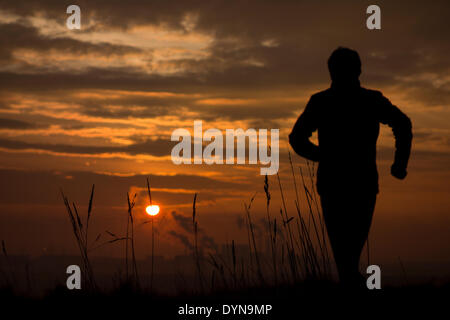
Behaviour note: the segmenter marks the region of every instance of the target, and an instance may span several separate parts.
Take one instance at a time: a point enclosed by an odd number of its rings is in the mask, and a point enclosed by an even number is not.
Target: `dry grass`
[[[249,252],[248,259],[238,257],[234,239],[228,247],[229,252],[224,255],[217,252],[209,255],[210,263],[213,267],[212,276],[212,283],[216,274],[220,275],[222,288],[227,290],[231,286],[235,289],[243,289],[249,287],[276,287],[282,285],[292,285],[307,280],[330,280],[331,265],[328,246],[326,240],[326,232],[314,186],[314,165],[306,163],[309,177],[309,185],[300,167],[301,184],[308,210],[304,213],[300,209],[300,200],[294,167],[289,153],[293,183],[295,192],[295,200],[296,216],[291,216],[288,212],[285,194],[280,176],[277,174],[276,178],[281,200],[281,206],[279,210],[279,224],[272,216],[270,207],[272,196],[268,177],[264,177],[264,192],[266,200],[266,224],[265,233],[262,237],[268,245],[268,255],[261,256],[262,249],[257,246],[254,223],[252,220],[251,207],[256,195],[251,197],[249,204],[244,204],[244,214]],[[219,283],[215,281],[215,289],[219,289]],[[227,259],[230,255],[231,259]]]
[[[153,291],[153,287],[154,269],[154,217],[152,217],[151,220],[151,235],[152,233],[151,240],[151,272],[150,287],[150,291]],[[147,182],[147,188],[150,206],[154,205],[153,204],[152,201],[150,185],[148,177],[146,180]]]
[[[135,251],[134,228],[133,208],[134,208],[137,195],[138,194],[134,194],[133,198],[131,200],[127,192],[128,214],[127,228],[126,235],[127,233],[126,246],[127,244],[126,252],[127,256],[126,256],[127,280],[134,284],[136,288],[140,288],[140,283],[138,273]],[[132,262],[131,269],[131,273],[129,273],[128,252],[128,246],[129,242],[131,246],[131,256]]]
[[[307,175],[300,167],[299,174],[307,210],[303,213],[300,208],[300,195],[293,163],[289,153],[289,158],[295,195],[295,216],[289,213],[282,181],[278,173],[276,177],[282,207],[274,209],[280,213],[278,219],[273,215],[271,205],[272,194],[269,176],[264,177],[264,191],[266,202],[266,226],[262,235],[257,236],[251,210],[256,194],[252,196],[248,203],[244,203],[244,217],[249,251],[247,256],[240,254],[233,239],[227,247],[228,252],[208,251],[199,245],[199,229],[196,204],[198,195],[194,195],[192,207],[192,252],[196,275],[196,280],[200,293],[206,293],[206,279],[210,279],[209,290],[240,289],[257,286],[266,287],[295,284],[305,280],[316,279],[320,280],[329,279],[331,266],[324,224],[318,203],[318,198],[314,186],[314,164],[306,163]],[[128,206],[126,232],[124,238],[106,230],[113,239],[94,248],[117,241],[125,240],[125,260],[126,272],[125,283],[137,289],[141,288],[135,253],[135,220],[133,210],[136,203],[136,194],[131,197],[127,192],[127,202]],[[85,227],[83,227],[76,205],[70,206],[68,199],[62,194],[83,262],[87,285],[91,288],[96,288],[94,277],[88,254],[88,229],[91,216],[94,191],[93,186],[89,203]],[[152,216],[152,235],[150,292],[153,290],[155,238],[154,225]],[[150,182],[147,178],[148,201],[152,205]],[[268,249],[264,252],[258,245],[258,240],[266,244]],[[98,241],[100,234],[94,242]]]
[[[97,288],[91,264],[89,259],[88,252],[88,234],[89,222],[91,218],[92,209],[95,185],[93,185],[92,188],[89,203],[85,227],[83,227],[82,220],[78,212],[76,204],[73,201],[71,206],[69,201],[61,189],[61,194],[71,223],[72,229],[74,235],[79,249],[83,264],[83,272],[86,276],[83,279],[85,283],[85,287],[90,290],[94,290]]]

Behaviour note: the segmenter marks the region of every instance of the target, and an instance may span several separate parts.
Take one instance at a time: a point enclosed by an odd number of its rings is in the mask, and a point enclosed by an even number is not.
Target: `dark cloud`
[[[354,20],[360,24],[362,17],[353,17],[353,11],[361,12],[364,18],[367,4],[350,1],[321,1],[320,6],[313,2],[277,1],[262,1],[254,0],[243,2],[210,1],[206,3],[199,0],[188,0],[180,2],[175,0],[155,1],[129,0],[125,6],[122,2],[103,0],[96,1],[80,0],[76,3],[81,7],[84,21],[94,19],[100,23],[111,28],[126,28],[137,25],[146,24],[164,25],[170,28],[185,30],[182,20],[189,13],[198,15],[197,29],[218,33],[223,36],[240,32],[245,35],[256,35],[270,31],[279,34],[283,32],[290,34],[295,27],[307,27],[311,25],[323,25],[321,30],[329,27],[321,22],[328,22],[340,19],[342,24],[334,29],[351,26]],[[448,7],[448,1],[434,1],[424,6],[423,2],[399,1],[379,1],[378,5],[385,10],[386,22],[395,17],[400,17],[408,24],[415,21],[429,23],[416,25],[414,30],[421,33],[426,33],[440,25],[445,15],[445,8]],[[49,19],[65,22],[67,4],[62,3],[56,0],[30,0],[25,3],[0,0],[3,9],[19,15],[29,16],[38,13],[45,15]],[[432,12],[436,13],[433,17],[428,16]]]
[[[100,25],[95,28],[105,27],[119,29],[126,29],[135,25],[146,24],[164,25],[168,27],[183,30],[182,20],[186,13],[201,5],[202,1],[185,1],[181,2],[171,1],[151,1],[133,0],[127,1],[126,6],[123,2],[105,1],[106,0],[94,1],[81,0],[77,2],[81,9],[82,24],[87,24],[92,21],[96,21]],[[22,16],[27,16],[34,15],[38,13],[50,20],[60,22],[64,24],[67,17],[66,9],[69,4],[60,1],[50,0],[41,1],[35,0],[28,1],[25,3],[18,2],[14,3],[6,0],[0,0],[1,8]]]
[[[3,118],[0,118],[0,129],[17,129],[24,130],[29,129],[42,128],[43,126],[35,124],[20,120]]]
[[[167,140],[147,140],[126,146],[82,146],[63,144],[32,143],[21,141],[4,139],[0,139],[0,147],[15,150],[21,150],[32,149],[43,150],[62,153],[85,154],[94,155],[92,154],[115,153],[124,153],[132,155],[143,154],[158,156],[165,156],[170,155],[174,143]]]
[[[72,130],[76,130],[88,128],[117,128],[134,129],[132,128],[141,129],[145,127],[136,123],[124,123],[103,121],[99,121],[85,122],[81,120],[69,119],[62,118],[62,117],[46,115],[31,113],[25,113],[25,112],[20,115],[24,120],[19,120],[15,119],[13,120],[26,123],[21,127],[38,128],[47,128],[52,125],[61,127],[63,129]],[[33,97],[33,99],[39,100],[43,97],[39,95]],[[65,103],[62,99],[60,103]],[[39,105],[35,107],[41,107]],[[10,120],[9,118],[4,120]],[[6,127],[6,121],[5,124]]]
[[[151,140],[144,140],[140,137],[131,137],[137,140],[135,143],[125,146],[100,146],[80,145],[58,144],[33,143],[15,140],[3,139],[0,138],[0,148],[12,150],[43,150],[52,152],[85,155],[117,154],[140,155],[149,155],[161,157],[171,155],[172,149],[178,142],[163,139]],[[246,138],[245,153],[248,159],[249,151],[248,138]],[[227,148],[226,141],[223,141],[223,155],[227,155]],[[194,156],[194,148],[193,141],[191,141],[191,155]],[[235,146],[234,150],[236,150],[237,140],[235,138]],[[204,141],[203,148],[209,143]],[[281,157],[287,155],[282,153]],[[234,155],[236,158],[236,152],[234,151]],[[270,136],[268,140],[270,144]]]
[[[181,233],[179,233],[173,230],[169,230],[168,233],[172,236],[174,237],[181,242],[181,244],[187,248],[187,249],[191,250],[193,249],[193,245],[192,244],[189,240],[187,236]]]
[[[172,216],[174,219],[183,230],[188,233],[193,233],[193,222],[192,217],[190,217],[180,214],[175,211],[173,211],[172,214]]]
[[[181,74],[164,77],[154,76],[143,76],[142,70],[123,70],[110,68],[106,70],[88,70],[77,79],[53,83],[58,87],[68,83],[76,88],[80,82],[91,88],[109,87],[113,89],[120,85],[138,88],[146,87],[155,89],[163,87],[186,92],[193,88],[199,91],[216,90],[236,90],[245,88],[249,90],[286,88],[286,86],[311,85],[328,82],[326,60],[332,49],[339,45],[347,45],[359,50],[363,58],[363,71],[368,80],[384,79],[392,81],[397,75],[408,75],[431,70],[439,72],[449,67],[444,48],[448,48],[445,34],[449,29],[443,8],[448,7],[448,2],[436,2],[422,6],[411,2],[382,3],[384,30],[378,33],[370,32],[364,27],[365,4],[356,5],[350,1],[338,2],[328,1],[317,5],[310,3],[249,1],[244,3],[213,1],[207,4],[195,1],[183,1],[183,3],[129,1],[126,5],[101,1],[80,3],[88,18],[93,16],[106,28],[123,28],[125,32],[128,27],[145,24],[159,25],[169,28],[184,30],[182,20],[188,14],[196,14],[198,18],[195,30],[213,35],[215,39],[209,49],[210,57],[206,59],[180,59],[169,62],[187,70]],[[33,1],[26,7],[5,2],[4,8],[23,15],[28,15],[38,12],[45,14],[51,19],[60,20],[64,12],[61,5],[51,1],[42,3]],[[80,50],[95,50],[90,43],[71,43],[69,38],[59,43],[36,44],[37,49],[51,46]],[[120,52],[120,46],[103,48],[108,44],[100,44],[99,53]],[[5,30],[5,34],[11,34],[8,39],[13,47],[15,42],[28,42],[14,39],[19,30]],[[50,79],[42,78],[42,87],[59,75],[47,72]],[[268,39],[274,39],[277,46],[268,47],[261,44]],[[247,61],[257,61],[261,66],[244,63]],[[408,7],[408,16],[404,12],[404,7]],[[81,81],[85,77],[91,81]]]
[[[179,227],[181,227],[184,232],[190,235],[192,239],[194,232],[193,222],[192,217],[187,216],[173,211],[172,216],[176,222]],[[217,248],[217,245],[213,237],[209,236],[203,228],[199,227],[197,229],[200,244],[206,248],[213,249]],[[185,242],[188,238],[182,234],[173,231],[173,235],[176,237],[186,245]]]
[[[0,58],[6,60],[13,60],[12,53],[17,49],[31,49],[39,52],[43,55],[46,51],[55,50],[62,52],[81,55],[91,53],[103,56],[116,55],[122,55],[126,53],[132,53],[141,52],[141,49],[128,46],[119,45],[115,45],[107,43],[92,43],[63,37],[59,38],[49,38],[41,35],[35,27],[14,23],[9,24],[0,24]]]
[[[134,98],[123,97],[118,99],[107,99],[99,101],[74,100],[82,106],[79,112],[90,116],[114,119],[125,119],[130,117],[137,118],[150,118],[183,113],[187,110],[191,113],[183,118],[194,120],[200,118],[205,121],[214,121],[218,119],[224,119],[233,121],[247,119],[254,121],[265,121],[265,128],[269,127],[267,121],[278,119],[283,119],[295,116],[294,111],[297,112],[299,107],[299,103],[294,103],[278,102],[273,100],[268,102],[265,98],[259,98],[254,102],[249,105],[244,103],[230,105],[225,103],[203,104],[199,103],[200,99],[192,97],[184,97],[148,98],[144,97]],[[110,105],[119,106],[121,108],[111,108]],[[139,107],[137,110],[131,107]]]
[[[201,243],[205,248],[212,249],[217,249],[218,247],[218,246],[214,238],[210,236],[206,235],[202,235],[201,238]]]
[[[137,175],[124,177],[87,172],[66,172],[62,173],[43,171],[25,171],[0,169],[0,203],[7,204],[62,204],[59,194],[59,188],[63,189],[70,199],[82,204],[86,204],[92,184],[96,185],[95,203],[99,205],[116,206],[126,206],[126,194],[132,186],[145,188],[147,176]],[[147,175],[152,188],[199,190],[218,190],[229,191],[236,188],[237,184],[200,176],[179,174],[171,176],[154,175]],[[146,199],[146,194],[142,193],[142,199]],[[190,200],[186,202],[192,202],[192,196],[189,196]]]

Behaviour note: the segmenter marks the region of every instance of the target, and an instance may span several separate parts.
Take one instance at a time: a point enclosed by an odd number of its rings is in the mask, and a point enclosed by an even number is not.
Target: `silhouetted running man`
[[[395,160],[391,168],[391,174],[398,179],[404,179],[407,174],[406,170],[411,148],[412,132],[410,119],[378,91],[366,89],[360,86],[361,62],[357,52],[349,49],[340,47],[333,52],[327,62],[332,81],[331,88],[312,95],[303,112],[298,119],[289,137],[290,143],[296,153],[310,160],[319,162],[317,176],[317,189],[320,196],[324,219],[340,279],[345,284],[360,284],[363,279],[359,271],[359,261],[361,253],[368,236],[378,191],[378,174],[376,164],[376,144],[379,133],[379,123],[386,124],[392,128],[396,142]],[[309,139],[315,130],[318,130],[318,146],[312,143]]]

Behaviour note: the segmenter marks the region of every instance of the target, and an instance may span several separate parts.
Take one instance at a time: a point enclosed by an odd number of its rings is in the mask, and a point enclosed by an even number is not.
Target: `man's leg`
[[[354,229],[354,233],[350,233],[354,236],[354,240],[351,242],[355,246],[351,246],[351,252],[352,258],[355,264],[359,266],[359,262],[362,250],[368,238],[370,228],[372,221],[376,200],[376,194],[368,194],[364,195],[361,195],[354,208],[354,219],[356,223]]]
[[[353,195],[351,200],[345,195],[332,194],[334,195],[321,195],[322,208],[325,222],[333,253],[341,282],[352,282],[356,281],[360,278],[359,269],[359,261],[362,250],[367,239],[372,219],[376,198],[376,194]]]

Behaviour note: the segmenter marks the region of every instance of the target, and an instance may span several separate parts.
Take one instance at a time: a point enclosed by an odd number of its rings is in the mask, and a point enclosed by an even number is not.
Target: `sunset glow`
[[[156,216],[160,211],[160,207],[157,205],[150,205],[146,207],[146,213],[151,216]]]
[[[297,212],[321,211],[319,195],[312,200],[303,194],[304,186],[313,194],[317,168],[290,149],[288,136],[311,96],[330,87],[331,83],[327,62],[331,52],[341,45],[359,52],[362,63],[361,86],[379,91],[411,119],[414,137],[407,178],[400,181],[391,176],[395,145],[392,128],[381,124],[376,153],[380,188],[370,233],[370,261],[380,265],[388,265],[404,279],[398,264],[399,257],[408,271],[410,261],[418,263],[417,270],[429,270],[431,264],[447,275],[449,269],[441,261],[450,261],[450,61],[446,53],[450,51],[448,14],[450,1],[377,2],[382,11],[382,30],[370,30],[366,27],[367,5],[353,1],[247,1],[237,4],[226,1],[180,1],[175,4],[168,1],[81,1],[81,30],[68,29],[66,7],[54,1],[0,1],[0,157],[0,237],[9,253],[40,257],[45,247],[49,256],[63,253],[71,256],[78,253],[60,194],[62,190],[84,219],[92,188],[95,184],[88,240],[98,256],[122,258],[126,251],[116,242],[97,248],[102,242],[116,239],[109,236],[94,244],[95,236],[108,229],[120,239],[126,230],[128,213],[127,193],[136,206],[131,213],[150,224],[136,235],[136,254],[139,259],[149,255],[152,221],[154,225],[156,255],[174,257],[191,251],[194,197],[200,244],[207,248],[221,248],[232,241],[243,246],[237,252],[249,251],[244,210],[250,203],[258,253],[267,249],[263,236],[269,222],[279,219],[280,208],[293,218],[290,226],[297,231]],[[270,159],[269,151],[261,149],[259,130],[278,131],[277,175],[261,176],[261,168],[270,168],[269,161],[261,162],[261,154]],[[242,152],[246,161],[238,162],[238,139],[227,147],[227,130],[247,129],[255,129],[257,145],[244,136]],[[336,123],[336,134],[342,138],[336,148],[353,149],[360,134],[357,126],[344,127]],[[354,162],[345,152],[338,152],[334,161],[349,164]],[[191,137],[188,145],[172,157],[173,148],[182,142],[182,137]],[[342,170],[336,179],[336,186],[347,182],[349,174]],[[249,164],[250,146],[256,146],[256,164]],[[207,156],[222,157],[222,161],[205,161]],[[177,139],[171,139],[177,129],[184,133]],[[355,193],[350,190],[346,202],[351,203]],[[366,109],[363,103],[358,110],[363,117]],[[317,130],[310,139],[318,144]],[[187,160],[175,164],[173,159]],[[267,134],[267,145],[273,136]]]

